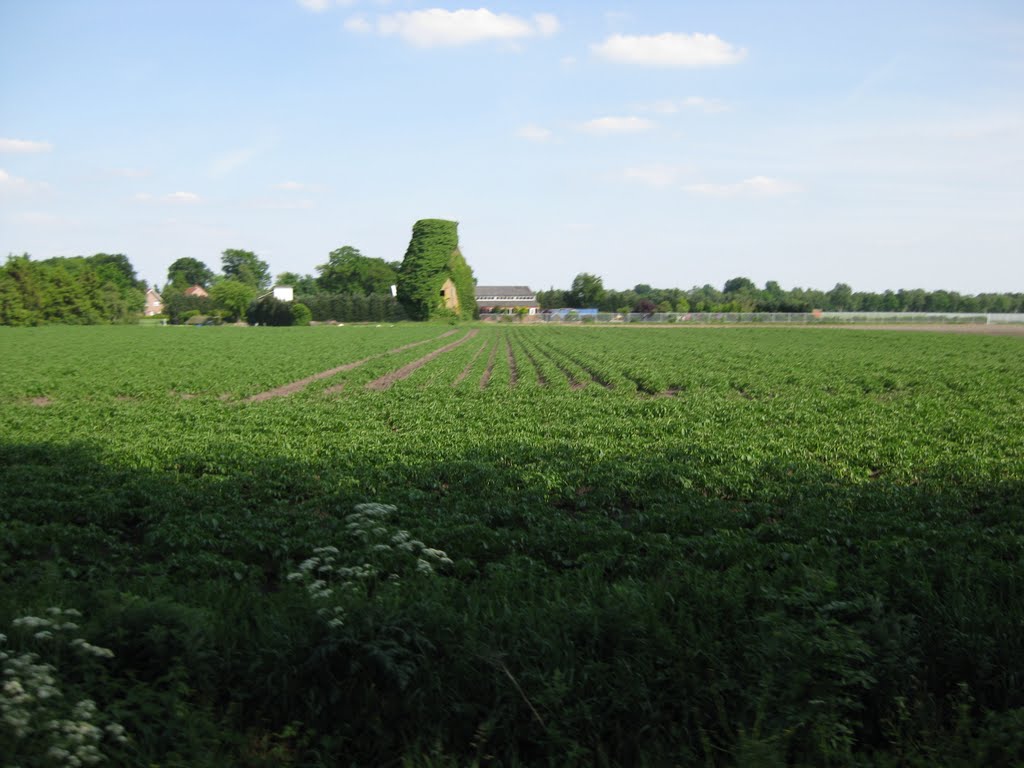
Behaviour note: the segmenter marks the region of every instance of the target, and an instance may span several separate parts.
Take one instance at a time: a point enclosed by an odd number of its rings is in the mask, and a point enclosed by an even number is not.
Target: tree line
[[[784,289],[774,280],[760,288],[746,276],[729,279],[720,289],[708,284],[687,290],[639,284],[628,290],[605,289],[601,276],[580,272],[569,289],[552,289],[536,292],[541,309],[594,308],[606,312],[808,312],[812,310],[866,312],[1024,313],[1024,293],[987,293],[969,295],[943,290],[904,289],[862,293],[841,282],[828,291],[799,288]],[[57,257],[34,262],[28,254],[11,255],[0,269],[0,325],[83,324],[134,322],[142,314],[147,287],[125,255],[100,253],[91,256]],[[302,322],[306,316],[302,311],[289,322],[284,309],[268,303],[271,274],[268,263],[251,250],[229,249],[222,252],[219,273],[194,257],[179,258],[168,267],[166,283],[159,289],[168,321],[179,324],[197,315],[230,322],[246,320],[271,324]],[[391,322],[409,318],[408,312],[392,294],[390,287],[400,283],[402,263],[367,256],[348,244],[330,252],[326,261],[315,268],[317,275],[279,272],[276,283],[293,286],[296,301],[308,308],[312,321]],[[191,296],[186,291],[197,284],[209,295]]]
[[[119,323],[134,321],[142,313],[147,286],[137,276],[128,258],[122,254],[99,253],[94,255],[32,261],[28,254],[10,256],[0,270],[0,325],[26,326],[53,323],[78,324]]]
[[[768,281],[762,289],[745,276],[727,280],[721,290],[708,284],[685,290],[677,288],[655,288],[648,284],[638,284],[631,289],[622,291],[605,288],[601,277],[588,273],[579,273],[569,289],[552,289],[536,292],[541,309],[573,308],[595,308],[603,312],[628,313],[681,312],[809,312],[813,310],[861,312],[1024,313],[1024,293],[989,293],[966,295],[951,291],[914,289],[888,290],[880,293],[855,291],[846,283],[838,283],[829,291],[799,288],[784,289],[775,281]]]

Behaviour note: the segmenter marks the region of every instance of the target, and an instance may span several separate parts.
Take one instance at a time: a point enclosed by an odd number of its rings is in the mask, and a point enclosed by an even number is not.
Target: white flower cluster
[[[0,633],[0,732],[5,731],[14,737],[15,752],[45,754],[53,764],[73,767],[94,765],[105,759],[98,746],[105,735],[120,744],[127,741],[126,731],[120,724],[110,723],[102,730],[95,722],[100,713],[92,699],[83,699],[74,704],[68,714],[56,667],[41,660],[40,654],[32,652],[13,653],[6,650],[7,636]],[[78,629],[78,625],[67,619],[80,617],[78,610],[49,608],[45,617],[27,616],[13,620],[12,626],[23,631],[28,630],[36,641],[45,641],[51,647],[65,638],[65,634]],[[113,657],[113,651],[90,644],[80,637],[73,637],[69,645],[81,654],[101,658]]]
[[[387,520],[397,510],[394,506],[376,503],[364,503],[354,506],[354,512],[345,518],[347,532],[360,545],[349,551],[351,555],[378,561],[389,556],[408,554],[415,558],[415,571],[422,574],[433,574],[436,567],[452,565],[452,561],[443,550],[427,547],[423,542],[413,539],[408,531],[388,529]],[[305,582],[307,592],[314,600],[324,600],[338,593],[356,591],[361,583],[385,577],[385,569],[368,561],[355,565],[346,565],[341,562],[341,551],[332,545],[313,549],[313,556],[300,563],[298,570],[288,575],[288,580]],[[330,608],[320,608],[318,612],[332,628],[344,625],[344,609],[336,604]],[[399,575],[393,568],[386,575],[387,580],[399,580]]]

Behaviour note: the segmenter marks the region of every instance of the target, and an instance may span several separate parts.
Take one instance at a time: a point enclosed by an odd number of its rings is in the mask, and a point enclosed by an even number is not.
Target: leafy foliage
[[[225,279],[217,282],[210,290],[210,297],[215,305],[226,310],[228,321],[244,321],[246,317],[246,311],[253,301],[257,293],[257,289],[249,283],[233,279]]]
[[[85,697],[126,729],[131,751],[110,756],[117,764],[268,765],[426,765],[1013,765],[1024,760],[1023,634],[1024,433],[1013,428],[1024,402],[1018,338],[812,329],[709,329],[550,328],[514,324],[457,330],[430,324],[328,328],[0,328],[0,348],[8,373],[0,383],[0,627],[56,604],[83,612],[79,637],[112,658],[45,657],[51,641],[23,631],[7,644],[59,669],[68,708]],[[246,396],[340,366],[336,373],[291,396],[243,403]],[[382,393],[364,385],[464,339]]]
[[[390,287],[396,283],[397,273],[395,266],[381,259],[367,257],[351,246],[344,246],[331,252],[327,263],[316,266],[319,276],[316,281],[320,291],[325,293],[364,294],[390,294]]]
[[[266,290],[270,285],[270,276],[269,265],[253,252],[239,249],[227,249],[222,254],[222,270],[224,275],[231,280],[247,285],[258,290]]]
[[[53,258],[34,263],[27,254],[20,256],[10,256],[0,271],[0,325],[39,325],[48,323],[89,324],[124,322],[136,319],[141,313],[144,303],[146,285],[136,278],[135,272],[126,256],[119,254],[97,254],[91,257]]]
[[[459,250],[456,222],[436,219],[423,219],[414,224],[412,237],[399,273],[397,287],[398,297],[410,319],[423,320],[454,316],[464,319],[472,318],[476,312],[475,283],[472,272]],[[448,309],[441,294],[442,289],[449,278],[455,286],[459,307],[457,312]]]
[[[193,285],[199,285],[205,289],[213,282],[214,274],[202,261],[189,257],[184,257],[176,260],[168,267],[167,280],[167,287],[181,291]]]

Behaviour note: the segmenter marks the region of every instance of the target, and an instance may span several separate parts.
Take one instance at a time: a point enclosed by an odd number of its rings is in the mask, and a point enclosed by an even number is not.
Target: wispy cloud
[[[179,191],[177,192],[169,193],[163,197],[164,200],[169,202],[184,203],[194,203],[199,202],[201,198],[198,194],[191,192]]]
[[[261,151],[254,147],[244,147],[223,153],[214,158],[210,167],[210,175],[216,177],[221,177],[229,174],[235,170],[248,164]]]
[[[201,197],[196,193],[184,191],[179,191],[157,196],[147,192],[141,192],[134,195],[133,199],[139,202],[162,202],[180,204],[193,204],[201,201]]]
[[[327,10],[332,4],[332,0],[297,0],[298,4],[307,10],[318,13]]]
[[[352,32],[363,34],[371,32],[373,28],[372,24],[362,15],[357,15],[351,17],[344,22],[344,28]]]
[[[420,11],[400,12],[377,17],[376,32],[385,37],[395,36],[414,46],[424,48],[462,45],[491,40],[510,42],[532,37],[549,37],[559,30],[558,18],[551,14],[541,13],[529,18],[502,13],[495,13],[485,8],[450,11],[434,8]],[[367,32],[368,22],[356,21],[362,17],[352,17],[350,30]]]
[[[665,33],[656,35],[611,35],[604,42],[590,46],[595,55],[610,61],[656,67],[695,68],[722,66],[737,63],[746,56],[746,50],[727,43],[716,35],[698,33],[692,34]]]
[[[648,131],[655,126],[654,122],[645,118],[634,116],[609,116],[590,120],[580,125],[580,129],[584,132],[597,135],[634,134]]]
[[[6,194],[19,196],[24,194],[45,191],[49,189],[49,185],[44,182],[31,181],[22,177],[15,176],[0,168],[0,191]]]
[[[275,185],[276,189],[288,191],[295,191],[304,189],[307,185],[294,181],[285,181]]]
[[[552,138],[552,131],[546,128],[533,124],[529,124],[520,128],[517,132],[517,136],[535,142],[545,142]]]
[[[131,179],[146,178],[152,175],[152,171],[148,169],[141,169],[125,167],[111,169],[109,173],[114,176]]]
[[[798,188],[795,184],[778,179],[762,176],[755,176],[735,183],[715,184],[706,183],[689,185],[685,187],[686,191],[702,196],[722,198],[747,197],[779,197],[796,191]]]
[[[655,187],[666,187],[674,185],[685,174],[691,172],[690,168],[686,166],[665,164],[654,164],[650,165],[630,167],[623,170],[623,178],[628,181],[640,183]]]
[[[661,114],[675,114],[685,111],[698,111],[708,113],[719,113],[728,111],[730,106],[718,99],[708,99],[701,97],[689,97],[681,100],[664,99],[641,106],[640,109]]]
[[[40,153],[52,151],[53,147],[49,142],[4,138],[0,138],[0,152],[7,153]]]

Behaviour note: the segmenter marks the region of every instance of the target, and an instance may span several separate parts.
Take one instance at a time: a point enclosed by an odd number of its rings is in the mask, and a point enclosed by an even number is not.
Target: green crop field
[[[4,665],[0,754],[20,766],[63,764],[60,750],[83,744],[115,766],[505,766],[1020,765],[1024,760],[1024,338],[853,330],[766,328],[626,328],[403,324],[304,328],[81,327],[0,328],[0,660]]]

